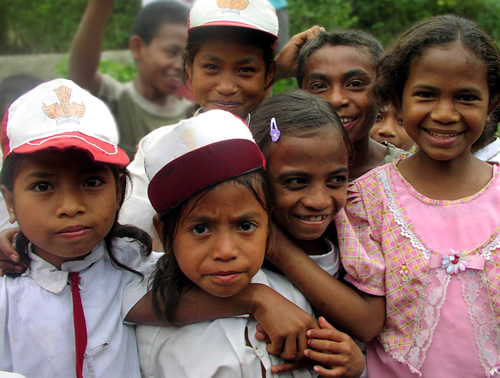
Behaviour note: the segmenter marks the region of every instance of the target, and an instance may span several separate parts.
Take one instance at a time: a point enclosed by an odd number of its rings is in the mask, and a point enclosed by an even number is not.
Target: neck
[[[358,178],[370,170],[378,166],[383,160],[387,152],[387,147],[375,141],[368,136],[353,143],[353,156],[349,162],[349,178],[352,179]]]
[[[401,173],[408,182],[420,193],[430,198],[437,200],[456,200],[470,196],[481,190],[490,180],[492,176],[492,166],[474,157],[469,151],[453,159],[441,161],[433,159],[421,151],[401,161],[398,167]]]
[[[307,253],[307,255],[321,255],[326,253],[329,251],[329,247],[326,243],[324,239],[322,237],[317,239],[311,240],[299,240],[295,239],[294,241],[301,249]]]
[[[145,85],[145,83],[141,81],[136,77],[134,81],[134,86],[137,91],[145,98],[152,103],[162,106],[166,105],[168,101],[168,95],[167,95],[156,90],[153,87]]]

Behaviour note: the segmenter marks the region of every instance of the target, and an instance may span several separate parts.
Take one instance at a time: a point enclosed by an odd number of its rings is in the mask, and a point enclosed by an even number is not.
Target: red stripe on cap
[[[155,210],[160,214],[205,189],[228,179],[259,168],[265,168],[265,159],[257,145],[253,141],[242,139],[231,139],[210,144],[185,154],[164,166],[152,179],[148,188],[148,196]]]

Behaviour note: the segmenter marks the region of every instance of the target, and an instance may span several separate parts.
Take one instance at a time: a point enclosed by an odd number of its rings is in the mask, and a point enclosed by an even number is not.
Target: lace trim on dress
[[[458,274],[471,321],[474,327],[476,343],[478,347],[480,360],[487,377],[498,369],[500,360],[500,328],[497,323],[492,303],[489,294],[487,281],[483,270],[466,269]],[[434,269],[429,269],[429,273],[424,280],[416,318],[411,347],[405,356],[389,351],[396,360],[406,363],[412,371],[420,375],[419,371],[425,360],[427,350],[431,344],[434,331],[439,321],[441,308],[446,298],[447,289],[452,276],[441,266]],[[422,253],[426,260],[438,252],[429,250],[411,229],[397,204],[385,169],[377,173],[388,199],[388,206],[401,230],[401,235],[409,239],[413,247]],[[500,234],[497,229],[494,235],[483,245],[467,254],[475,252],[486,260],[490,260],[492,252],[500,247]]]

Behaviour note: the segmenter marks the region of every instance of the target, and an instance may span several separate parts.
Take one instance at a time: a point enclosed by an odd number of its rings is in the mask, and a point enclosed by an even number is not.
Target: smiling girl
[[[367,254],[352,253],[349,240],[340,238],[345,252],[343,260],[350,282],[365,292],[386,296],[386,318],[382,332],[367,348],[369,377],[406,376],[492,376],[500,373],[499,336],[500,297],[498,293],[500,230],[500,175],[497,163],[486,163],[474,157],[470,149],[483,132],[488,119],[499,103],[500,87],[500,54],[493,40],[471,22],[454,16],[440,16],[417,23],[402,35],[379,63],[377,90],[381,99],[388,99],[402,115],[406,131],[419,147],[412,156],[381,167],[354,182],[349,190],[346,209],[349,221],[356,229]]]

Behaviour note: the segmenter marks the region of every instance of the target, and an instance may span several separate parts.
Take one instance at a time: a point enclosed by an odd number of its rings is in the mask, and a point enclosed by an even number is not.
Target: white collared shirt
[[[248,377],[262,377],[264,369],[266,377],[314,377],[318,375],[313,371],[306,369],[295,370],[291,372],[273,375],[270,370],[272,366],[283,363],[283,360],[271,355],[267,351],[265,343],[258,341],[255,337],[257,323],[253,317],[245,316],[241,316],[202,322],[180,327],[137,326],[137,332],[141,369],[143,377],[163,377],[167,376],[179,378],[188,377],[198,378],[209,377],[227,378]],[[303,295],[284,276],[261,269],[252,280],[252,283],[260,283],[271,287],[307,312],[312,313],[312,308]]]
[[[124,319],[130,310],[147,292],[147,279],[113,265],[102,241],[85,259],[65,262],[59,270],[33,253],[29,253],[31,260],[31,267],[23,276],[16,278],[0,277],[0,326],[5,334],[0,341],[0,370],[17,372],[29,377],[75,377],[75,355],[73,313],[71,289],[68,283],[68,272],[75,271],[80,272],[80,291],[86,322],[88,338],[83,371],[84,377],[140,377],[134,325],[124,325]],[[137,244],[123,239],[113,239],[114,254],[120,262],[146,275],[150,274],[158,256],[152,255],[146,258],[141,256]]]

